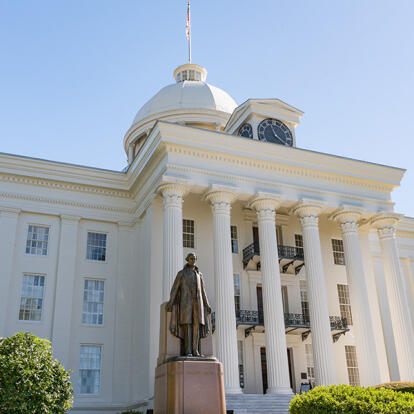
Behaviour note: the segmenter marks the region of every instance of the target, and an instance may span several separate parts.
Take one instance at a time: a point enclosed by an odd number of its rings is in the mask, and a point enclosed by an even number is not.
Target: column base
[[[225,387],[225,393],[228,394],[241,394],[243,393],[242,389],[238,386],[239,387]]]
[[[273,387],[269,388],[266,390],[266,394],[293,394],[293,393],[292,389],[288,386],[280,386],[278,387]]]

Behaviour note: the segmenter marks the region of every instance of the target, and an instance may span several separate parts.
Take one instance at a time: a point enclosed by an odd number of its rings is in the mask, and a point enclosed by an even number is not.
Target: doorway
[[[267,369],[266,358],[266,350],[265,346],[260,348],[261,362],[262,378],[263,394],[265,394],[268,387]],[[293,392],[296,392],[295,389],[294,364],[293,363],[293,348],[287,348],[288,367],[289,371],[289,376],[290,386]]]

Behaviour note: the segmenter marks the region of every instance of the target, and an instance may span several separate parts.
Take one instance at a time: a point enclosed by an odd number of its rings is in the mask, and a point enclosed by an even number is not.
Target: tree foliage
[[[408,393],[398,392],[386,388],[355,387],[347,385],[335,385],[333,386],[320,386],[313,389],[305,394],[301,394],[294,397],[291,402],[289,412],[292,414],[391,414],[414,413],[414,395]]]
[[[17,333],[11,337],[0,339],[0,413],[5,414],[59,414],[67,412],[72,407],[72,392],[70,380],[70,375],[59,362],[53,358],[50,342],[45,339],[41,339],[30,333]]]

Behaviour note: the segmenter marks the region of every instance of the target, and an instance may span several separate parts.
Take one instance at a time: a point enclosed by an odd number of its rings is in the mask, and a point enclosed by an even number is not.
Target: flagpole
[[[187,28],[188,38],[188,49],[189,59],[189,63],[191,63],[191,29],[190,10],[190,1],[188,1],[187,19],[187,23],[188,29]]]

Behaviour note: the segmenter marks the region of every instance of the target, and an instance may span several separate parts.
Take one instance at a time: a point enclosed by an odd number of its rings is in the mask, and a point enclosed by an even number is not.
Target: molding
[[[97,187],[85,184],[69,183],[61,181],[31,177],[16,174],[14,175],[7,173],[2,173],[0,176],[0,181],[5,182],[9,182],[15,184],[20,184],[38,186],[55,189],[96,194],[114,197],[125,198],[129,199],[131,196],[130,192],[126,190],[119,190],[107,188]]]
[[[48,204],[61,205],[84,208],[116,212],[131,214],[134,214],[136,208],[119,207],[115,207],[110,205],[104,204],[97,204],[85,202],[47,197],[40,196],[32,194],[17,193],[5,192],[0,192],[0,197],[4,199],[4,198],[24,200],[47,203]]]

